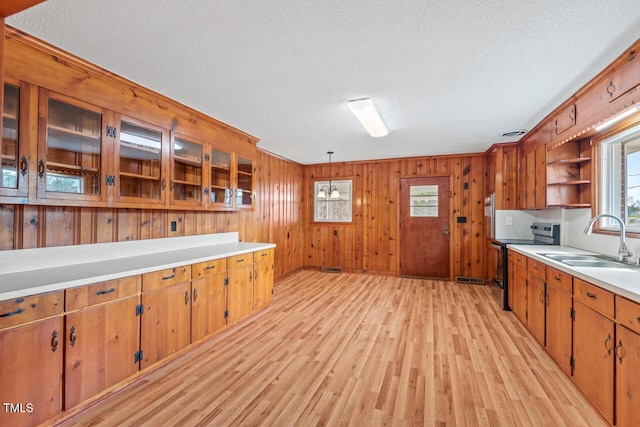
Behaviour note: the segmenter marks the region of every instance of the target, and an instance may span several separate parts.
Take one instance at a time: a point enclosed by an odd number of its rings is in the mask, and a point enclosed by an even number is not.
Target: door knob
[[[446,224],[443,228],[443,234],[445,235],[449,235],[449,226],[447,225]]]

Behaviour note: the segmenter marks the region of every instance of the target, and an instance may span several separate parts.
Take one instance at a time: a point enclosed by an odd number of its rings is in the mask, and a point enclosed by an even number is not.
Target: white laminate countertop
[[[72,258],[65,262],[54,260],[57,249],[63,253],[65,248],[47,248],[24,251],[24,256],[32,259],[31,266],[38,265],[38,269],[28,268],[11,271],[7,268],[0,269],[0,301],[13,299],[36,294],[60,290],[169,268],[258,251],[276,247],[271,243],[254,243],[233,241],[233,235],[238,233],[221,233],[229,238],[220,239],[216,236],[208,240],[199,237],[194,239],[182,238],[157,239],[146,241],[146,244],[127,245],[128,241],[100,245],[100,249],[103,254],[102,260],[90,255],[73,259],[73,255],[84,246],[84,250],[90,252],[95,250],[96,245],[88,245],[68,247]],[[47,263],[47,254],[50,254],[51,262]],[[0,256],[0,262],[8,261]],[[136,250],[127,250],[136,245]]]
[[[602,255],[592,252],[565,246],[523,245],[509,245],[508,249],[512,250],[537,260],[593,284],[634,301],[640,303],[640,268],[635,268],[631,266],[627,268],[580,267],[574,267],[546,257],[540,254],[579,254]]]

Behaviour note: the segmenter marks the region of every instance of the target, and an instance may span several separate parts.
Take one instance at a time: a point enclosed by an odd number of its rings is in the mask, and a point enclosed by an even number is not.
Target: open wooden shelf
[[[159,181],[161,177],[157,176],[151,176],[139,174],[123,172],[120,172],[120,176],[122,177],[138,179],[154,181]]]
[[[179,163],[186,164],[191,166],[200,167],[202,166],[202,163],[201,159],[184,157],[176,156],[174,154],[174,160]]]
[[[570,180],[572,181],[567,181],[557,182],[547,183],[548,186],[559,185],[576,185],[589,184],[592,182],[589,180]]]
[[[591,160],[591,158],[589,157],[577,157],[579,158],[564,159],[560,159],[547,162],[547,165],[568,164],[578,164],[586,162]]]
[[[95,141],[100,139],[100,135],[89,132],[79,131],[59,126],[51,124],[48,124],[47,127],[49,130],[60,134],[63,134]]]
[[[179,180],[175,179],[172,181],[176,184],[179,184],[193,186],[199,186],[202,184],[199,182],[195,182],[191,181]]]

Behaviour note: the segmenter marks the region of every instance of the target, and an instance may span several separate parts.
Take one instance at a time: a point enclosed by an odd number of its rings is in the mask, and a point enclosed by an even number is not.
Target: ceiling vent
[[[514,130],[505,132],[501,134],[502,137],[507,138],[515,138],[523,136],[527,131],[523,129],[517,129],[519,130]]]

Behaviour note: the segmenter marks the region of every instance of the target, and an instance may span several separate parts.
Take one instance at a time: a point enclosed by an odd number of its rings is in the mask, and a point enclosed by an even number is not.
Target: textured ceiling
[[[327,162],[326,151],[335,150],[333,161],[480,152],[494,143],[508,141],[499,135],[505,131],[532,127],[640,38],[640,6],[637,0],[507,0],[503,1],[457,0],[329,0],[265,1],[233,0],[208,1],[184,0],[50,0],[9,18],[6,23],[260,138],[259,147],[303,164]],[[365,97],[373,99],[391,132],[384,138],[370,138],[347,109],[346,100]]]

